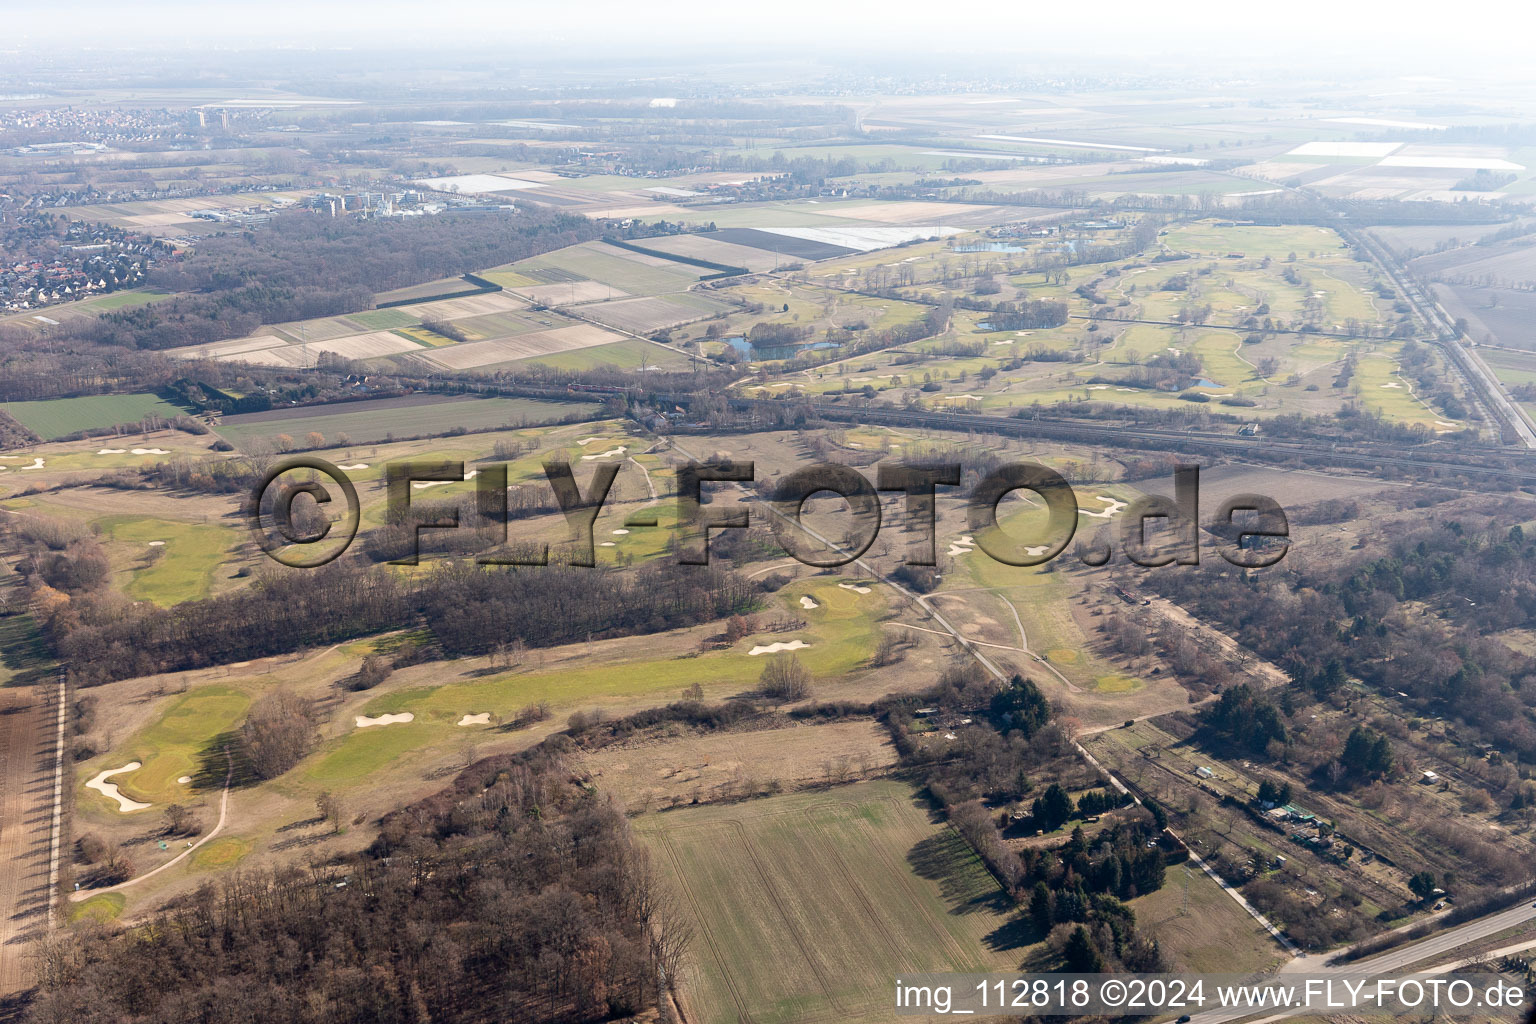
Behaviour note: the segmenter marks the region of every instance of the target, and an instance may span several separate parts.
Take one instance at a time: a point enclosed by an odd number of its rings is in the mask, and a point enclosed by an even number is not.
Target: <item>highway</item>
[[[1437,336],[1434,340],[1467,383],[1469,391],[1486,418],[1501,425],[1503,432],[1515,436],[1526,449],[1536,449],[1536,433],[1528,417],[1505,393],[1501,383],[1482,361],[1462,344],[1453,321],[1431,294],[1427,294],[1411,276],[1407,274],[1384,247],[1366,232],[1359,232],[1340,226],[1340,233],[1368,255],[1393,282],[1405,300],[1420,318]]]

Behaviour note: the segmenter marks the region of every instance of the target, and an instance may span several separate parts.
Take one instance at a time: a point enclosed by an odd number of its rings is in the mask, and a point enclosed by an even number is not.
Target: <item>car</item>
[[[1191,1016],[1186,1014],[1178,1018],[1177,1024],[1187,1024],[1192,1020]]]

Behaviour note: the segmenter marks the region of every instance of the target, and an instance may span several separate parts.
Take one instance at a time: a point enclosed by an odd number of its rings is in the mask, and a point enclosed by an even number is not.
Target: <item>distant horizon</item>
[[[689,65],[761,60],[910,59],[926,62],[968,58],[1040,60],[1045,65],[1103,60],[1124,74],[1127,60],[1197,77],[1207,70],[1260,57],[1281,65],[1332,70],[1348,78],[1363,69],[1399,66],[1434,75],[1450,69],[1500,77],[1490,60],[1519,53],[1524,39],[1516,32],[1457,31],[1437,6],[1403,4],[1386,15],[1378,5],[1310,1],[1252,14],[1207,0],[1158,7],[1121,0],[1107,0],[1088,11],[984,1],[959,17],[934,14],[913,1],[843,8],[787,0],[768,11],[739,13],[722,8],[655,9],[608,1],[578,7],[467,0],[440,13],[402,2],[240,2],[212,7],[183,0],[152,0],[129,9],[97,0],[68,1],[46,7],[8,13],[5,53],[21,55],[40,44],[71,52],[177,52],[346,51],[454,52],[472,60],[498,51],[551,61],[688,58]],[[1520,14],[1514,3],[1501,2],[1479,8],[1478,29]]]

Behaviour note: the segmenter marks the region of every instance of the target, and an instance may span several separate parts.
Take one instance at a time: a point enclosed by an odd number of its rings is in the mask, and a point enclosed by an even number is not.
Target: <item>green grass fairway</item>
[[[627,662],[622,665],[602,664],[544,672],[519,672],[385,694],[367,703],[359,713],[370,716],[411,712],[415,721],[352,730],[307,762],[307,776],[318,783],[334,785],[365,778],[409,751],[462,739],[463,733],[454,724],[463,714],[488,712],[508,718],[529,702],[543,701],[558,709],[592,704],[604,699],[674,692],[698,682],[712,700],[753,687],[765,664],[765,656],[750,656],[752,646],[801,638],[810,646],[795,653],[816,678],[832,681],[867,664],[877,641],[880,618],[889,606],[879,590],[864,595],[840,588],[835,580],[822,579],[790,585],[775,595],[773,609],[805,618],[807,629],[790,634],[756,634],[727,651]],[[798,601],[809,594],[819,607],[806,611]]]
[[[145,566],[136,561],[124,592],[137,599],[151,601],[164,607],[207,596],[220,563],[238,539],[229,528],[221,526],[195,525],[143,516],[111,516],[97,521],[113,541],[142,547],[142,554],[148,554],[151,541],[163,541],[159,559]]]
[[[237,837],[218,838],[204,845],[194,852],[191,858],[192,868],[200,870],[220,870],[228,868],[239,862],[254,846],[250,840]]]
[[[151,414],[168,419],[187,414],[188,410],[149,393],[105,395],[36,401],[1,403],[0,408],[27,428],[46,440],[57,439],[80,431],[138,422]]]
[[[72,923],[83,920],[105,923],[112,921],[119,917],[126,904],[126,897],[120,891],[96,895],[71,906],[69,910],[69,919]]]
[[[658,868],[679,894],[696,930],[690,964],[681,979],[689,1016],[705,1024],[779,1024],[831,1020],[885,1019],[891,1015],[891,983],[906,971],[1010,971],[1020,964],[1025,936],[1001,890],[962,839],[947,826],[935,824],[908,785],[879,780],[816,793],[650,815],[636,822],[636,831],[652,851]]]
[[[193,787],[175,781],[180,777],[197,775],[198,755],[220,734],[231,730],[243,719],[251,697],[238,689],[215,685],[195,688],[171,702],[160,717],[112,754],[108,762],[86,769],[81,781],[101,770],[137,760],[143,765],[140,769],[112,779],[131,798],[160,807],[189,798]],[[91,806],[109,806],[98,793],[83,790],[78,800]]]

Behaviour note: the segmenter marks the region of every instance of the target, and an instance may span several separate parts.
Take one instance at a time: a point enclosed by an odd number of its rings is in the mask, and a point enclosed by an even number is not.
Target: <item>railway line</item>
[[[809,398],[789,400],[731,397],[727,400],[734,411],[771,413],[774,420],[786,409],[797,408],[826,421],[992,434],[1000,436],[1085,443],[1179,453],[1211,452],[1264,462],[1303,461],[1374,470],[1390,467],[1416,473],[1432,473],[1536,485],[1536,453],[1475,446],[1450,446],[1438,441],[1414,446],[1384,442],[1324,442],[1062,419],[1051,417],[1011,417],[866,406]],[[687,407],[698,397],[692,394],[647,392],[640,388],[614,385],[532,386],[458,381],[438,385],[444,391],[567,400],[589,394],[595,402],[614,395],[639,397],[661,406]]]

